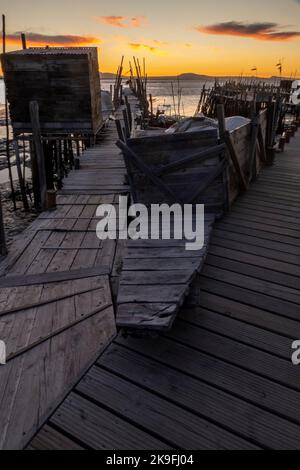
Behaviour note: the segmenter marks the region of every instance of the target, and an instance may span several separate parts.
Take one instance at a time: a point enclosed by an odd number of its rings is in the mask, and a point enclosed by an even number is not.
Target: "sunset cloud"
[[[281,31],[282,26],[276,23],[266,22],[247,23],[232,21],[229,22],[224,22],[206,26],[198,26],[194,28],[197,32],[214,35],[222,35],[237,36],[256,39],[256,40],[275,41],[285,41],[298,38],[300,37],[300,31]]]
[[[30,32],[26,32],[26,38],[28,46],[45,47],[43,46],[49,45],[55,47],[78,47],[82,46],[95,45],[101,43],[100,39],[96,37],[90,36],[66,35],[49,35],[38,33]],[[16,33],[6,35],[8,45],[20,45],[21,40],[20,38],[21,32],[14,32]]]
[[[148,52],[152,54],[154,54],[158,56],[164,57],[168,55],[168,52],[165,50],[161,48],[156,45],[147,44],[143,43],[129,43],[128,46],[132,49],[136,51],[144,52]]]
[[[141,27],[146,24],[147,20],[148,19],[144,16],[136,16],[132,17],[124,16],[118,16],[113,15],[109,16],[104,16],[96,17],[96,21],[115,27],[122,28],[137,28]]]
[[[130,47],[135,50],[142,49],[147,50],[151,52],[155,52],[159,50],[157,47],[151,46],[146,44],[136,43],[129,43],[129,47]]]
[[[147,18],[144,16],[136,16],[131,18],[130,21],[131,26],[134,27],[138,28],[144,26],[147,21]]]
[[[157,40],[153,40],[153,42],[156,46],[161,47],[168,46],[169,44],[168,42],[164,41]]]

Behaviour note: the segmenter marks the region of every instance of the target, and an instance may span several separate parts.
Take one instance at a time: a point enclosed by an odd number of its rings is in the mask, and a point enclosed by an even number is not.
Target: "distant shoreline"
[[[211,81],[216,79],[220,80],[231,79],[239,80],[243,79],[252,80],[257,80],[261,81],[266,80],[270,81],[271,80],[300,80],[300,78],[280,77],[274,76],[268,77],[242,76],[230,76],[232,75],[218,76],[200,75],[187,73],[185,74],[181,74],[173,76],[148,76],[148,80],[176,80],[199,81],[197,80],[206,81],[204,80]],[[100,78],[103,80],[115,80],[116,75],[108,73],[104,73],[100,72]],[[125,80],[130,78],[127,76],[123,76],[124,81]],[[0,80],[4,79],[3,75]]]

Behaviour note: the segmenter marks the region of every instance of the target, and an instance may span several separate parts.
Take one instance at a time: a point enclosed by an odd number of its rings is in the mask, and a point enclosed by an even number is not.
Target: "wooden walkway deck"
[[[0,367],[0,449],[18,449],[24,447],[51,413],[114,337],[116,333],[113,304],[109,277],[113,271],[117,247],[115,240],[101,241],[97,238],[95,228],[98,221],[95,216],[97,206],[101,203],[117,203],[118,194],[129,191],[125,181],[125,166],[117,148],[114,144],[117,138],[115,125],[112,121],[103,134],[103,143],[87,150],[81,158],[81,170],[72,171],[65,180],[63,190],[58,194],[56,210],[42,213],[12,246],[10,254],[0,265],[0,337],[7,345],[7,364]]]
[[[31,443],[29,449],[230,449],[300,449],[300,370],[291,364],[291,342],[300,338],[300,143],[299,132],[285,153],[278,155],[274,166],[266,168],[247,194],[240,198],[230,215],[216,225],[205,267],[172,330],[157,340],[125,338],[120,334],[79,383]]]

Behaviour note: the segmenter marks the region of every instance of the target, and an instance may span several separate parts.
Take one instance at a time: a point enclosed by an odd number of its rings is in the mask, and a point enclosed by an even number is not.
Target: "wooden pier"
[[[172,330],[158,340],[127,338],[120,333],[84,376],[31,442],[28,449],[300,449],[300,374],[291,361],[291,342],[300,338],[300,270],[299,266],[300,238],[300,136],[299,131],[284,153],[278,154],[273,167],[266,167],[247,193],[240,197],[229,215],[216,224],[203,271],[194,283],[193,289]],[[48,231],[46,226],[37,233]]]
[[[300,338],[299,308],[300,298],[299,273],[300,217],[299,176],[299,134],[285,153],[278,154],[274,166],[275,142],[280,104],[257,110],[254,105],[252,121],[236,127],[232,132],[227,131],[223,103],[217,107],[219,129],[171,135],[133,138],[132,125],[144,125],[147,111],[129,89],[123,95],[121,86],[117,94],[119,107],[114,118],[100,132],[99,108],[91,97],[88,120],[92,130],[83,140],[84,153],[80,158],[79,133],[76,163],[69,165],[69,174],[60,171],[56,207],[41,214],[11,247],[10,254],[0,263],[0,339],[6,346],[6,364],[0,367],[0,449],[273,449],[300,448],[300,410],[297,406],[300,382],[291,361],[293,340]],[[118,213],[119,196],[130,194],[134,202],[147,204],[160,203],[199,204],[206,204],[204,247],[196,253],[185,250],[185,240],[99,240],[96,233],[97,207],[101,204],[112,204]],[[45,194],[56,195],[39,170],[49,159],[56,164],[62,157],[56,158],[62,142],[50,146],[54,152],[37,151],[44,141],[41,132],[48,122],[42,112],[42,122],[35,126],[33,116],[25,129],[39,130],[33,140],[37,154],[41,208],[47,207]],[[91,61],[96,82],[91,81],[83,87],[88,96],[98,95],[98,65]],[[72,51],[65,51],[54,60],[73,60]],[[42,50],[43,60],[52,64],[52,51]],[[285,138],[290,137],[299,124],[297,120]],[[96,52],[80,51],[86,68],[85,56]],[[75,137],[67,126],[64,138]],[[27,54],[23,51],[15,59],[18,63]],[[31,99],[29,109],[38,108]],[[127,337],[128,331],[138,337]],[[42,65],[34,59],[34,67]]]
[[[6,343],[7,363],[0,367],[0,449],[20,449],[24,446],[103,350],[112,340],[116,333],[111,284],[118,244],[113,240],[102,241],[97,238],[95,228],[98,220],[95,216],[97,206],[102,203],[118,203],[118,194],[129,192],[125,179],[125,166],[114,143],[117,138],[115,123],[111,122],[103,132],[101,144],[88,149],[81,158],[81,168],[70,172],[62,190],[57,197],[57,208],[42,213],[11,247],[10,253],[0,265],[0,339]]]

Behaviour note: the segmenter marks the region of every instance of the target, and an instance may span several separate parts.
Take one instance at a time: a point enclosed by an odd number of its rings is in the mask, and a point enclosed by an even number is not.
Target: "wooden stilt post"
[[[128,98],[129,97],[125,96],[125,102],[127,113],[129,125],[130,131],[132,130],[132,115],[130,103],[129,104]]]
[[[31,166],[32,180],[34,199],[34,206],[36,210],[40,210],[40,195],[39,184],[38,171],[36,158],[36,154],[34,148],[33,142],[30,139],[29,143],[30,149],[30,160]]]
[[[217,104],[217,112],[219,124],[220,141],[225,143],[227,147],[228,153],[239,178],[240,187],[242,191],[248,190],[248,184],[245,177],[242,169],[240,165],[232,139],[230,133],[226,130],[225,119],[224,104]]]
[[[27,199],[25,186],[23,178],[21,165],[19,149],[18,140],[14,138],[13,142],[16,160],[17,171],[18,175],[20,189],[23,205],[25,211],[28,212],[29,210],[28,200]]]
[[[251,142],[249,152],[249,182],[255,180],[257,175],[257,171],[256,152],[257,148],[258,130],[259,123],[258,122],[258,117],[256,111],[256,100],[255,100],[250,104],[252,105],[251,116],[251,124],[252,128],[251,133]]]
[[[224,105],[222,104],[218,104],[217,107],[218,122],[219,126],[219,131],[220,141],[223,142],[224,142],[225,138],[226,128],[225,118],[225,114]]]
[[[23,33],[21,33],[21,39],[22,45],[22,49],[25,50],[27,49],[26,38],[25,34]]]
[[[268,103],[267,120],[267,138],[266,142],[267,146],[266,150],[267,156],[267,165],[271,165],[273,164],[274,156],[274,152],[273,129],[274,125],[275,107],[275,103],[273,102],[271,96]]]
[[[129,124],[127,110],[125,109],[127,108],[123,109],[123,117],[125,129],[126,139],[129,139],[130,137],[130,128]]]
[[[9,127],[8,104],[6,85],[5,88],[5,112],[6,134],[6,148],[7,164],[8,170],[11,189],[11,193],[12,197],[14,210],[16,210],[16,200],[12,174],[10,158],[10,146]],[[7,53],[6,52],[6,22],[5,15],[2,15],[2,34],[3,54]]]
[[[7,254],[7,250],[5,236],[4,224],[3,219],[3,215],[1,197],[1,193],[0,195],[0,253],[3,257],[4,256]]]
[[[26,177],[26,152],[25,139],[24,141],[25,136],[23,132],[23,136],[23,165],[23,179],[25,183]]]
[[[40,198],[40,205],[41,210],[44,210],[46,202],[46,193],[47,189],[46,180],[46,175],[44,154],[42,141],[41,136],[40,128],[39,111],[39,107],[37,101],[31,101],[29,106],[30,108],[30,114],[32,127],[32,131],[35,150],[36,159],[37,163],[39,180]]]
[[[226,143],[226,131],[225,114],[224,105],[220,104],[217,108],[219,128],[219,133],[220,143]],[[228,164],[226,164],[224,168],[223,175],[224,200],[224,209],[227,213],[228,212],[230,208],[230,204],[229,183],[229,173]]]

